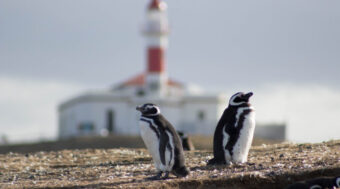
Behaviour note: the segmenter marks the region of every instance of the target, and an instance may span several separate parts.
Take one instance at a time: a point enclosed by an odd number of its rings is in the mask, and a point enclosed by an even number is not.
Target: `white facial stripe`
[[[246,102],[241,102],[235,103],[234,101],[236,97],[241,97],[239,96],[243,93],[238,93],[234,95],[230,98],[229,104],[233,106],[237,106],[242,104]]]
[[[237,106],[242,104],[247,102],[240,102],[236,103],[232,101],[229,103],[229,104],[233,106]]]
[[[154,107],[154,105],[148,105],[144,108],[146,109],[150,109]]]
[[[154,108],[158,111],[154,114],[149,114],[147,115],[152,116],[159,115],[160,114],[160,110],[157,106],[153,106],[153,108]]]
[[[156,115],[160,114],[160,111],[159,107],[155,106],[155,107],[157,110],[156,114],[158,114]]]
[[[148,114],[149,116],[153,116],[158,115],[161,113],[159,107],[155,105],[148,105],[144,108],[146,109],[150,109],[155,108],[157,110],[156,113],[152,114]]]
[[[309,188],[311,189],[321,189],[323,188],[319,185],[314,185]]]

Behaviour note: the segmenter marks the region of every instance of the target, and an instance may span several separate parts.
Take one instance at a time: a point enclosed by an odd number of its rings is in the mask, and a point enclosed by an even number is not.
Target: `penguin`
[[[178,134],[181,140],[184,152],[185,151],[190,151],[195,150],[195,148],[191,140],[190,136],[189,136],[185,133],[181,131],[177,131]]]
[[[140,133],[143,140],[147,148],[153,159],[155,167],[157,170],[157,175],[148,179],[154,180],[165,179],[169,178],[169,172],[173,173],[176,177],[185,177],[189,174],[189,170],[185,165],[185,161],[183,149],[181,141],[176,131],[169,121],[161,114],[159,107],[151,103],[147,103],[136,107],[136,111],[137,110],[141,112],[141,117],[139,121]],[[163,172],[165,174],[163,177]]]
[[[213,150],[214,158],[208,161],[208,165],[222,164],[241,163],[246,163],[248,154],[252,141],[254,133],[255,125],[255,110],[249,102],[249,98],[254,94],[251,92],[248,93],[238,92],[230,98],[228,107],[226,108],[219,121],[215,130],[214,137],[213,146]]]
[[[336,188],[340,188],[340,176],[335,177],[331,178],[327,177],[322,177],[304,181],[297,182],[292,184],[285,188],[288,189],[323,189],[327,188],[331,189]]]

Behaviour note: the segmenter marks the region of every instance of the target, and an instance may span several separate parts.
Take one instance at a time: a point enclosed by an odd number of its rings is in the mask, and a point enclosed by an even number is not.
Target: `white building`
[[[87,135],[99,135],[104,132],[128,135],[136,135],[140,133],[137,124],[140,115],[135,109],[137,105],[149,102],[154,103],[160,106],[162,114],[179,130],[192,134],[198,134],[209,135],[213,134],[217,122],[224,110],[228,102],[228,98],[222,94],[208,95],[195,92],[185,85],[169,78],[165,66],[165,55],[168,39],[168,23],[166,11],[166,4],[158,0],[151,0],[147,12],[147,16],[143,31],[143,34],[147,40],[147,67],[145,73],[140,74],[106,91],[89,92],[69,100],[63,103],[59,106],[59,138],[66,138]]]

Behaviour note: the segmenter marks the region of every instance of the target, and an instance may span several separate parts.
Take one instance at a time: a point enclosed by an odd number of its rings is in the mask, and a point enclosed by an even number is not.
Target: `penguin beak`
[[[243,96],[244,99],[248,101],[249,99],[253,94],[254,93],[250,92],[246,94]]]
[[[141,111],[142,111],[142,107],[140,106],[138,106],[137,105],[136,110]]]

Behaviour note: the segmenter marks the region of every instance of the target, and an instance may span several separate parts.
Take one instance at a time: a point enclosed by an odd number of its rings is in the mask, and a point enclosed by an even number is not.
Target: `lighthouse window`
[[[154,91],[159,89],[159,84],[156,82],[152,83],[150,85],[150,90]]]
[[[138,91],[137,89],[136,95],[140,97],[145,96],[145,91],[143,89],[139,89]]]
[[[206,116],[204,111],[200,110],[200,112],[199,110],[197,114],[198,120],[203,121],[204,120]]]

